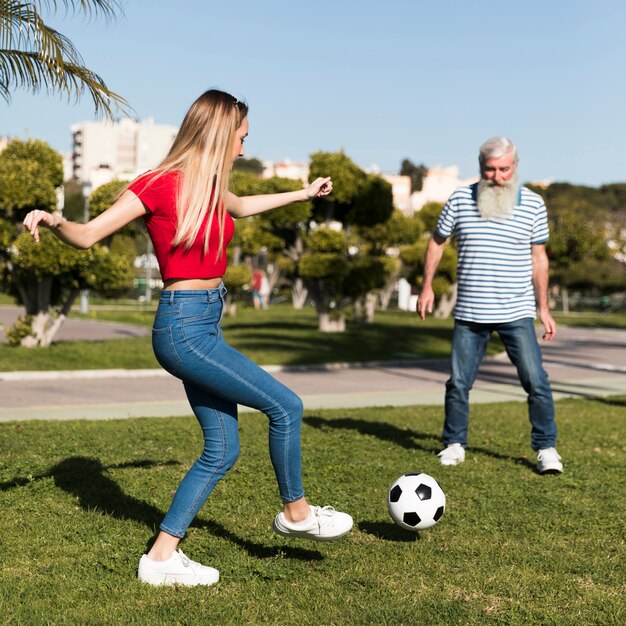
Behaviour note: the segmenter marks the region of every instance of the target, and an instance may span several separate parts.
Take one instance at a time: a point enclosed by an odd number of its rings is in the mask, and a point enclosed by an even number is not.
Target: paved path
[[[64,341],[87,340],[95,341],[144,336],[150,333],[150,329],[142,326],[84,319],[69,317],[64,323],[54,341]],[[13,306],[0,306],[0,327],[6,326],[13,324],[19,315],[23,315],[24,311],[22,308]],[[3,328],[0,328],[0,342],[7,343]]]
[[[159,370],[110,370],[106,371],[0,373],[0,421],[35,419],[72,419],[79,418],[102,419],[128,417],[189,415],[190,411],[180,381]],[[448,360],[413,363],[387,363],[369,364],[358,367],[341,365],[316,368],[268,368],[276,377],[303,397],[306,409],[425,404],[443,404],[444,383],[448,376]],[[552,382],[555,397],[591,397],[626,394],[626,331],[560,327],[556,339],[551,343],[542,342],[545,366]],[[525,395],[518,383],[515,370],[504,355],[484,361],[471,397],[472,402],[525,401]]]

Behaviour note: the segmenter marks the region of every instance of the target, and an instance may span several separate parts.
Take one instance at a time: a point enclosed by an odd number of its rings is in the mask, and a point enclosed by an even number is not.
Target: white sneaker
[[[557,451],[554,447],[538,450],[536,469],[540,474],[553,473],[563,473],[563,465],[561,462],[561,458]]]
[[[171,585],[178,584],[187,586],[206,585],[211,585],[219,581],[219,571],[191,560],[179,549],[173,553],[171,557],[164,561],[157,561],[150,559],[145,553],[141,558],[138,571],[138,580],[154,585]]]
[[[460,443],[452,443],[436,455],[439,457],[441,465],[447,466],[456,465],[465,461],[465,450]]]
[[[312,539],[321,541],[335,539],[345,535],[351,530],[353,523],[352,517],[345,513],[336,511],[333,507],[327,506],[323,507],[315,506],[310,506],[310,513],[308,518],[300,522],[289,522],[281,511],[277,514],[273,523],[274,530],[280,535]]]

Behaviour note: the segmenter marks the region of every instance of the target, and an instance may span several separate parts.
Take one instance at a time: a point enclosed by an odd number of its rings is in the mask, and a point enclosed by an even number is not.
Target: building
[[[95,188],[115,178],[130,179],[156,166],[167,154],[178,131],[174,126],[156,124],[151,117],[139,122],[126,118],[113,122],[84,122],[71,127],[73,139],[72,162],[72,177],[82,184]]]
[[[392,187],[393,205],[407,215],[411,213],[411,180],[409,176],[386,174],[381,175]]]
[[[478,176],[465,179],[460,178],[459,174],[459,170],[457,166],[453,166],[445,167],[437,166],[429,169],[423,180],[422,190],[418,192],[414,192],[411,197],[410,210],[411,214],[419,210],[426,204],[430,202],[436,202],[444,204],[455,189],[461,186],[472,184],[478,180]]]
[[[286,158],[283,162],[262,161],[264,169],[261,177],[265,179],[275,177],[277,177],[303,181],[303,184],[308,184],[309,169],[309,165],[305,163],[301,163],[293,162]]]

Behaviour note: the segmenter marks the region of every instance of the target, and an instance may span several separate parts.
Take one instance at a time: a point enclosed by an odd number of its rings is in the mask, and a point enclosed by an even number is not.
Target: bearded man
[[[548,259],[544,248],[549,236],[546,208],[541,197],[518,183],[518,157],[515,145],[506,137],[494,137],[484,143],[479,151],[480,182],[456,190],[445,205],[427,249],[422,289],[418,299],[417,310],[422,319],[433,310],[434,298],[432,283],[448,237],[455,235],[458,249],[457,297],[451,359],[451,375],[446,384],[444,425],[442,439],[445,447],[438,455],[442,465],[456,465],[464,461],[468,437],[469,409],[469,392],[475,380],[491,334],[497,332],[517,370],[519,379],[528,396],[528,410],[531,427],[531,447],[538,453],[536,469],[541,474],[563,472],[563,465],[555,447],[557,433],[551,387],[542,365],[542,358],[533,323],[537,313],[545,330],[542,338],[549,341],[555,337],[555,323],[548,309]]]

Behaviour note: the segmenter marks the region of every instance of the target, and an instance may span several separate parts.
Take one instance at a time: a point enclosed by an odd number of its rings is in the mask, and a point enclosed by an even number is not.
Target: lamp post
[[[83,222],[86,223],[89,221],[89,197],[91,192],[92,186],[90,182],[84,182],[82,185],[82,190],[84,201]],[[84,289],[80,291],[80,313],[85,314],[89,313],[89,289]]]

